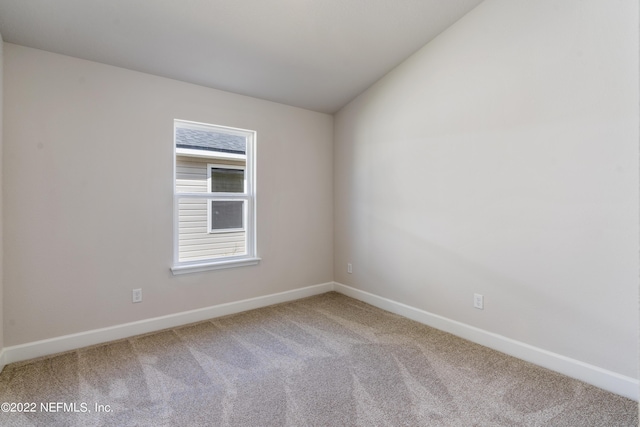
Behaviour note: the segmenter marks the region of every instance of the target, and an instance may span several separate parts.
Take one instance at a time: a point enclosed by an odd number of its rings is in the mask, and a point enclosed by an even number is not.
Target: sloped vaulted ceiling
[[[8,42],[99,62],[322,112],[333,113],[476,6],[482,0],[187,0],[183,1],[155,0],[0,0],[0,34]]]

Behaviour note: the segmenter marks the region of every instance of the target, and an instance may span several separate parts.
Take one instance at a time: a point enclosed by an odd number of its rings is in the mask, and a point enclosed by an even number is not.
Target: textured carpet
[[[25,408],[35,412],[0,412],[1,426],[422,426],[607,426],[636,426],[638,422],[638,403],[447,334],[333,292],[323,295],[176,328],[7,366],[0,376],[0,402],[31,404]]]

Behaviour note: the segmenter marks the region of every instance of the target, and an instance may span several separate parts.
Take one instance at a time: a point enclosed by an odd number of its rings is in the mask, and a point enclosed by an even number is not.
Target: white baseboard
[[[637,379],[620,374],[539,348],[453,320],[382,297],[335,282],[334,287],[335,291],[377,307],[408,318],[479,344],[532,363],[628,398],[638,401],[640,383]]]
[[[4,348],[0,353],[0,368],[7,364],[62,352],[160,330],[174,327],[267,306],[320,294],[333,290],[333,282],[326,283],[268,295],[169,315],[73,334]]]

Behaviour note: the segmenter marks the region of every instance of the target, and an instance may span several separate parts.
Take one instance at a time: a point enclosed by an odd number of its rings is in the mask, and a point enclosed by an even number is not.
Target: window
[[[208,206],[208,228],[210,233],[244,231],[244,201],[226,200],[218,200],[211,200]],[[214,193],[219,192],[244,193],[246,187],[244,166],[236,166],[212,164],[207,166],[208,175],[207,177],[209,192]]]
[[[257,264],[255,222],[255,163],[254,159],[255,141],[255,132],[213,125],[175,120],[174,125],[175,158],[174,175],[174,260],[172,271],[177,274]]]

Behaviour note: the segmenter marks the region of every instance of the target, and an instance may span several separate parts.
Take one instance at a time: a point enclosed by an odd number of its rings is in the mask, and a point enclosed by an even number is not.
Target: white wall
[[[326,115],[15,45],[5,43],[5,127],[4,131],[5,247],[5,347],[285,291],[332,281],[332,116]],[[169,270],[172,261],[173,119],[182,119],[257,130],[257,199],[258,253],[263,261],[257,266],[173,276]],[[141,304],[131,304],[131,289],[142,287],[144,299]]]
[[[3,268],[3,197],[3,183],[2,179],[3,175],[2,166],[3,140],[3,57],[4,59],[3,49],[4,43],[0,34],[0,372],[4,365],[3,349],[4,347],[4,309],[3,286],[4,269]]]
[[[631,0],[539,1],[487,0],[339,112],[335,117],[334,144],[334,280],[396,301],[630,377],[637,378],[638,356],[638,171],[638,5]],[[472,307],[472,293],[485,294],[485,309],[481,311]],[[346,274],[346,262],[353,262],[353,274]]]

